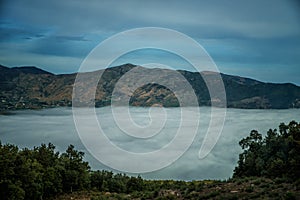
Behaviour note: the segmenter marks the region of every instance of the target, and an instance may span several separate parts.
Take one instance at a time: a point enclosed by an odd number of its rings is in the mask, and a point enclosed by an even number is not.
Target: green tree
[[[274,130],[270,129],[263,140],[262,137],[257,131],[253,130],[248,137],[242,139],[239,143],[244,151],[239,155],[238,165],[234,171],[234,177],[249,176],[281,177],[285,177],[294,180],[300,177],[300,124],[294,121],[292,121],[288,124],[281,123],[279,126],[279,133],[275,128]]]
[[[15,171],[16,165],[15,165],[19,150],[17,146],[6,144],[8,145],[2,145],[1,141],[0,143],[0,193],[0,197],[4,199],[24,199],[25,197],[25,192],[23,188],[22,187],[22,182],[18,180],[18,178],[15,173]]]
[[[32,200],[48,198],[60,193],[65,189],[65,191],[80,190],[89,189],[89,168],[88,163],[83,161],[83,153],[74,149],[74,146],[70,145],[65,153],[61,155],[57,152],[55,152],[55,146],[49,142],[48,146],[44,144],[31,150],[27,148],[20,150],[16,146],[7,144],[8,145],[2,145],[0,141],[0,195],[1,199],[28,199]]]
[[[79,151],[75,150],[73,145],[69,145],[69,146],[66,151],[66,153],[61,154],[60,160],[63,166],[61,173],[62,174],[63,190],[67,192],[71,192],[77,190],[81,190],[89,187],[89,170],[90,168],[87,162],[83,161],[83,159],[84,153]]]
[[[91,172],[90,178],[91,184],[91,188],[94,188],[100,191],[104,191],[103,185],[104,181],[104,177],[102,172],[98,170],[97,171]]]
[[[130,178],[127,183],[126,188],[127,186],[127,192],[130,193],[134,191],[142,191],[144,187],[143,180],[140,176],[136,177],[130,177]]]
[[[61,192],[62,192],[62,177],[60,173],[61,166],[59,162],[59,152],[55,152],[55,147],[53,144],[49,143],[48,145],[42,144],[38,147],[35,147],[33,151],[33,158],[37,160],[42,166],[43,170],[42,171],[42,177],[43,187],[44,197],[50,197]]]

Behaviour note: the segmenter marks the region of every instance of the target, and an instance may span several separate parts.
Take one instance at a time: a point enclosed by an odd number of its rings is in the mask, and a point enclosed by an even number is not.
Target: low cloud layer
[[[299,110],[295,109],[283,110],[251,110],[227,109],[227,116],[223,131],[219,140],[214,148],[206,158],[198,160],[198,153],[208,126],[210,113],[210,109],[204,107],[200,109],[200,124],[198,133],[191,147],[184,153],[182,157],[166,168],[157,171],[141,174],[143,177],[151,179],[178,179],[182,180],[205,179],[225,179],[230,177],[238,159],[238,154],[242,151],[238,145],[238,141],[249,134],[252,129],[256,129],[261,133],[265,134],[269,128],[277,128],[280,122],[287,122],[298,119],[299,114]],[[60,152],[63,152],[69,144],[74,144],[76,148],[86,153],[85,159],[89,162],[93,169],[112,169],[100,163],[94,158],[91,155],[82,144],[76,131],[72,115],[72,110],[68,108],[57,108],[38,111],[17,111],[16,115],[0,116],[1,131],[0,136],[1,143],[10,143],[15,144],[21,147],[31,147],[50,142],[54,144]],[[180,108],[173,108],[167,109],[168,117],[164,128],[157,135],[147,140],[137,139],[123,133],[114,121],[109,107],[96,109],[99,122],[103,130],[111,141],[121,148],[133,152],[147,152],[159,149],[172,140],[175,135],[180,123]],[[147,108],[132,108],[131,114],[135,122],[141,126],[145,126],[150,120]],[[131,165],[130,161],[123,157],[124,165]],[[156,160],[167,159],[169,158],[160,156]],[[108,156],[119,156],[113,155],[107,152]],[[195,127],[187,127],[192,130]],[[101,140],[99,144],[101,148]],[[160,115],[158,117],[164,117]]]

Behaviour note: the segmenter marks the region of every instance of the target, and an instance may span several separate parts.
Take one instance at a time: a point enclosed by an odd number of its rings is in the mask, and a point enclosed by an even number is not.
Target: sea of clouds
[[[271,128],[277,128],[281,122],[287,123],[292,120],[299,120],[300,113],[300,109],[272,110],[263,110],[227,109],[227,114],[222,133],[217,143],[211,152],[203,159],[198,158],[199,150],[201,146],[210,121],[211,109],[208,107],[201,107],[200,112],[199,125],[197,134],[191,146],[180,158],[170,165],[157,171],[140,174],[143,178],[152,179],[171,179],[186,180],[209,179],[227,179],[232,176],[233,170],[236,165],[238,158],[238,154],[242,151],[238,144],[239,140],[248,135],[252,129],[258,130],[261,134],[266,134],[267,130]],[[30,148],[38,146],[42,143],[53,143],[58,151],[63,152],[69,144],[73,144],[77,150],[85,151],[85,160],[89,162],[93,170],[102,169],[111,170],[118,172],[104,165],[92,156],[81,141],[74,122],[72,108],[56,108],[52,109],[15,111],[13,115],[0,115],[0,139],[2,143],[10,143],[15,144],[22,148],[26,147]],[[165,146],[175,137],[181,121],[181,109],[187,109],[192,120],[198,110],[192,107],[186,108],[166,108],[162,113],[160,108],[151,108],[149,113],[149,108],[134,107],[130,108],[130,115],[132,119],[129,123],[125,115],[119,114],[120,122],[123,126],[127,124],[129,127],[121,127],[116,124],[110,107],[95,108],[98,121],[103,131],[110,141],[120,148],[130,152],[145,153],[157,150]],[[132,125],[158,132],[149,138],[137,138],[126,134],[126,131],[130,131]],[[157,161],[164,159],[168,159],[168,155],[157,156]],[[124,156],[124,166],[132,164]],[[193,131],[196,127],[185,127],[186,131]],[[91,131],[99,128],[97,127],[91,127]],[[108,151],[107,156],[118,156],[112,155]],[[99,148],[101,148],[101,141],[99,141]]]

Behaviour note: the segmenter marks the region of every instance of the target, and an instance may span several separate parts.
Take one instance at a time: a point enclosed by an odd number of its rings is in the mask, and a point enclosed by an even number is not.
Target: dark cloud
[[[165,26],[180,29],[184,27],[190,28],[191,32],[203,32],[199,27],[203,26],[221,29],[218,31],[222,36],[223,30],[228,30],[253,37],[269,37],[299,33],[299,27],[294,25],[299,24],[297,11],[291,3],[279,1],[254,1],[248,2],[232,1],[228,2],[218,1],[157,1],[89,1],[88,3],[84,1],[40,1],[31,0],[27,1],[16,1],[8,2],[4,5],[6,17],[22,21],[29,24],[35,24],[39,26],[54,27],[59,31],[68,33],[72,32],[80,33],[100,30],[118,32],[125,29],[143,26]]]
[[[94,44],[92,44],[86,39],[82,36],[53,36],[45,38],[44,38],[34,42],[27,51],[37,54],[52,55],[58,56],[77,57],[81,57],[81,58],[87,55],[91,50],[94,46]]]
[[[41,30],[35,29],[32,27],[27,27],[9,22],[1,21],[0,22],[0,31],[1,29],[0,36],[0,43],[1,41],[6,42],[12,40],[25,39],[40,38],[45,36],[43,31]]]
[[[56,36],[55,38],[60,41],[68,40],[73,41],[89,41],[83,37],[85,36]]]

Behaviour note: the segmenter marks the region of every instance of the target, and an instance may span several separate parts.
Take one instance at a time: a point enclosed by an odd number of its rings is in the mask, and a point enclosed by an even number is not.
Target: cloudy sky
[[[55,0],[49,1],[27,0],[5,0],[0,2],[0,64],[8,66],[15,66],[34,65],[54,73],[65,73],[76,72],[84,59],[94,47],[106,39],[116,34],[133,28],[150,27],[160,27],[172,29],[181,32],[194,39],[205,48],[217,65],[220,71],[224,73],[249,77],[268,82],[291,82],[300,85],[300,4],[295,1],[263,0],[241,1],[237,0],[225,1],[167,1],[103,1]],[[134,52],[129,55],[119,59],[115,64],[127,63],[142,64],[151,61],[161,62],[177,69],[189,69],[183,62],[177,62],[173,56],[160,52],[147,50],[140,52]]]

